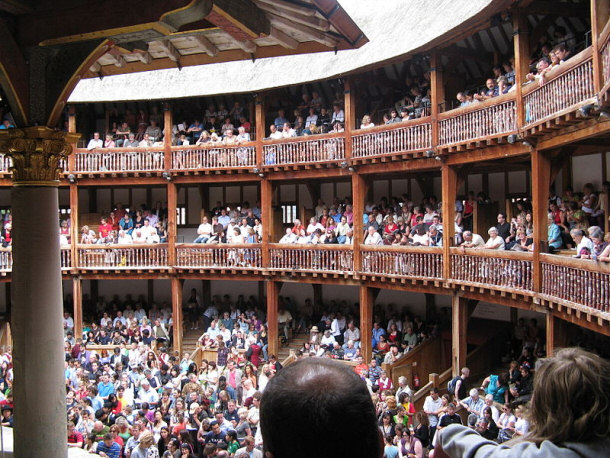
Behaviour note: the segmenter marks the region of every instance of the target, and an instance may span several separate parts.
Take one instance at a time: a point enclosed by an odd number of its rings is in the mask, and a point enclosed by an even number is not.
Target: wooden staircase
[[[284,361],[289,355],[292,350],[295,354],[302,348],[303,344],[307,337],[307,335],[302,333],[298,334],[294,333],[292,337],[287,344],[280,344],[278,349],[277,360],[280,362]]]
[[[192,355],[195,350],[197,346],[197,342],[199,338],[203,332],[201,329],[195,330],[185,329],[183,334],[182,343],[181,354],[187,352]]]

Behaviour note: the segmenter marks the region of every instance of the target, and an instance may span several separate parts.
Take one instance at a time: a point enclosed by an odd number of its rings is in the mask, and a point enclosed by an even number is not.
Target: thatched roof
[[[303,55],[299,55],[235,62],[127,74],[81,80],[69,98],[69,103],[180,98],[242,92],[254,92],[272,88],[310,82],[339,76],[369,66],[413,53],[423,49],[438,37],[467,24],[469,20],[491,5],[492,0],[386,0],[374,2],[367,0],[343,0],[342,6],[371,41],[359,49]],[[496,0],[493,4],[507,3]]]

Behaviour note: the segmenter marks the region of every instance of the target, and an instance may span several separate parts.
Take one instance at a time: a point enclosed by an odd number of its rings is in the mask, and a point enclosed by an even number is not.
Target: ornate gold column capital
[[[60,174],[62,170],[62,163],[72,151],[72,146],[81,135],[51,129],[47,127],[28,127],[20,129],[6,129],[0,130],[0,153],[5,154],[13,160],[10,169],[13,175],[14,186],[58,186]]]

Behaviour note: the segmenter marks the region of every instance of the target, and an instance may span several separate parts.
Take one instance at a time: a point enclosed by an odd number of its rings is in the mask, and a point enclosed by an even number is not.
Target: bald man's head
[[[274,458],[308,458],[313,456],[320,458],[343,456],[354,458],[374,458],[383,456],[383,447],[375,413],[375,409],[366,385],[351,368],[341,363],[329,359],[307,358],[290,365],[280,371],[271,379],[264,392],[261,402],[261,428],[265,450],[272,454]]]

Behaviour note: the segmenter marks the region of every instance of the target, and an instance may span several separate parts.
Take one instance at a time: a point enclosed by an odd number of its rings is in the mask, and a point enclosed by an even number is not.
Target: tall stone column
[[[44,126],[0,131],[0,152],[11,157],[13,162],[12,172],[14,185],[12,189],[13,231],[12,310],[15,416],[14,423],[14,452],[16,457],[67,457],[62,307],[62,292],[58,219],[58,187],[61,161],[67,158],[78,135],[54,131]]]

